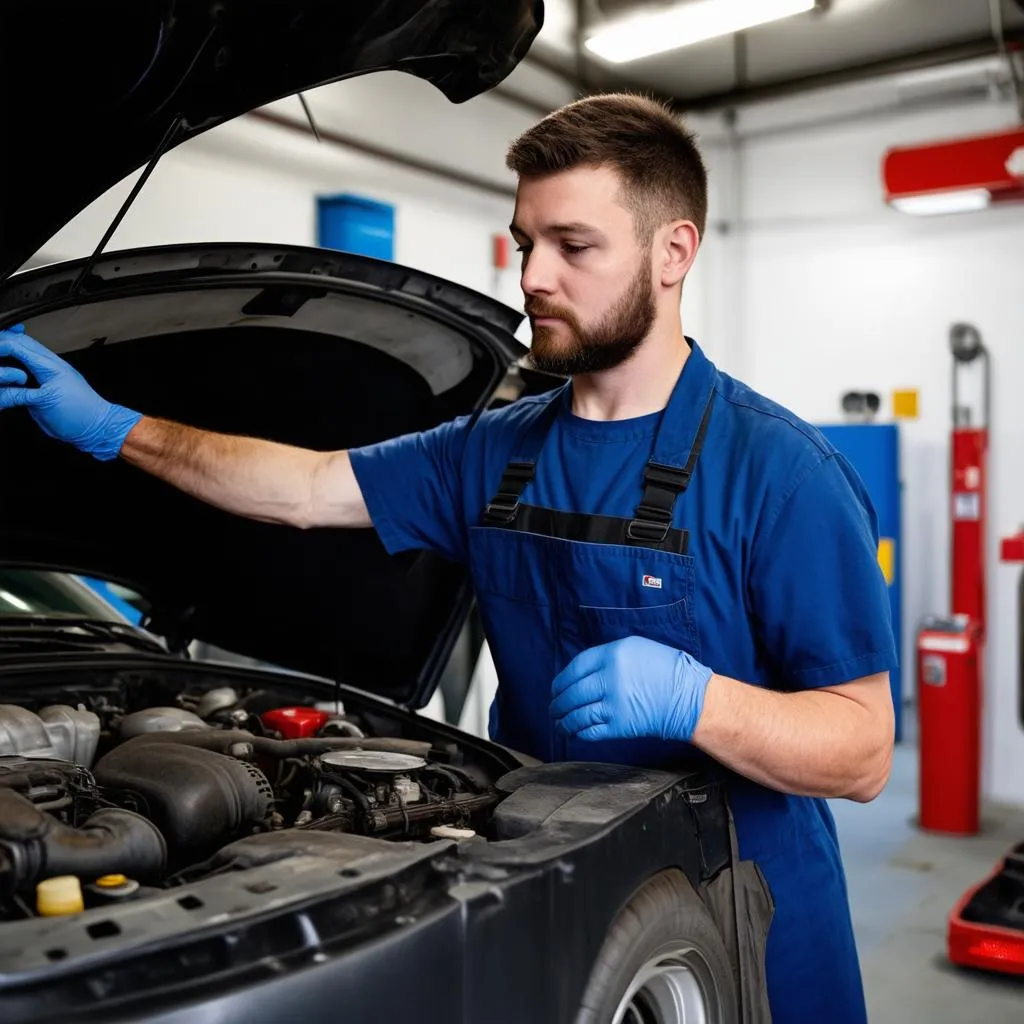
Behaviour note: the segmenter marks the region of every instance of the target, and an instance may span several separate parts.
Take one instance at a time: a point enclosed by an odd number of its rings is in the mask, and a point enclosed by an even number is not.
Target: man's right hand
[[[27,408],[31,416],[45,433],[101,460],[109,460],[117,457],[128,433],[142,417],[140,413],[106,401],[94,391],[80,373],[64,360],[25,333],[22,324],[0,332],[0,356],[13,357],[35,376],[39,387],[27,387],[28,375],[18,367],[0,366],[0,410],[21,406]]]

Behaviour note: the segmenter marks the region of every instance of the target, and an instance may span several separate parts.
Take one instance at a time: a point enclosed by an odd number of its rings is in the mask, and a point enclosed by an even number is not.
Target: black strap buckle
[[[499,493],[485,508],[484,517],[486,521],[506,524],[511,522],[515,519],[520,503],[519,496]]]
[[[510,461],[504,470],[497,494],[487,505],[484,512],[484,520],[493,523],[508,524],[515,519],[520,503],[520,496],[528,483],[533,479],[535,467],[533,462]]]
[[[640,542],[648,542],[661,543],[667,538],[671,525],[671,521],[659,523],[644,519],[634,518],[627,526],[626,535],[629,540]]]

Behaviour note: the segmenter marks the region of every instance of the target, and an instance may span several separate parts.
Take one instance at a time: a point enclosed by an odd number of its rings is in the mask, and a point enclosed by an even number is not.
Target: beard
[[[525,311],[531,318],[556,317],[564,322],[560,327],[533,327],[533,337],[529,357],[534,367],[543,372],[568,376],[609,370],[625,362],[648,336],[655,320],[656,310],[650,267],[646,260],[641,260],[637,271],[624,293],[606,313],[594,324],[583,325],[571,311],[546,304],[541,300],[530,298],[525,304]]]

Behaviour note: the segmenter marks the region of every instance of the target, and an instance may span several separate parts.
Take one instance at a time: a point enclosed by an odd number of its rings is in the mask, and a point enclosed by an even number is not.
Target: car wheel
[[[592,972],[576,1024],[734,1024],[738,1018],[738,1001],[731,963],[722,938],[710,914],[680,871],[668,870],[651,878],[628,902],[610,928]]]

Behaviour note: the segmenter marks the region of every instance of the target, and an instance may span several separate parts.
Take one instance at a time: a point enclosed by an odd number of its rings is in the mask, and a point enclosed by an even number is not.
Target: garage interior
[[[797,15],[616,64],[586,46],[602,27],[676,7],[665,0],[546,0],[544,29],[525,60],[505,82],[467,104],[453,105],[423,81],[393,72],[342,82],[279,101],[209,131],[164,156],[106,245],[110,249],[200,240],[268,241],[347,248],[439,275],[522,309],[517,263],[507,231],[516,180],[503,166],[507,142],[553,108],[586,93],[627,89],[664,99],[697,132],[710,172],[710,219],[700,257],[683,290],[683,325],[722,369],[827,430],[874,429],[864,451],[888,509],[880,554],[893,597],[902,665],[897,685],[898,739],[892,777],[881,797],[866,805],[835,801],[871,1021],[1018,1022],[1024,1019],[1024,945],[1016,974],[954,967],[946,955],[947,918],[957,901],[1024,838],[1024,625],[1019,586],[1024,510],[1024,424],[1020,270],[1024,222],[1024,137],[1002,168],[999,201],[990,200],[979,140],[1024,130],[1024,0],[829,0]],[[980,822],[961,836],[920,827],[922,737],[947,710],[921,711],[937,692],[919,673],[925,625],[954,613],[957,557],[983,589],[985,626],[980,678]],[[470,629],[456,648],[444,687],[426,713],[486,736],[487,708],[496,683],[485,643]],[[974,560],[954,545],[954,523],[966,519],[951,495],[954,427],[985,428],[984,502]],[[25,268],[90,255],[138,179],[133,173],[46,242]],[[948,158],[960,177],[939,203],[914,205],[911,178]],[[982,345],[986,359],[955,357],[950,343],[966,335]],[[894,151],[915,152],[897,185],[885,168]],[[964,142],[959,158],[927,146]],[[990,367],[987,403],[981,363]]]

